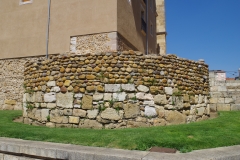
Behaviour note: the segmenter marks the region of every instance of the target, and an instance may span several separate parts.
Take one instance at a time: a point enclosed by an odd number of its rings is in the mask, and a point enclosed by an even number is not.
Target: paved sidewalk
[[[6,152],[10,154],[0,153],[0,160],[8,160],[12,159],[21,160],[42,159],[46,159],[73,160],[240,160],[240,145],[236,146],[227,147],[223,147],[212,149],[197,150],[189,153],[177,153],[173,154],[167,153],[161,153],[145,151],[134,151],[118,149],[103,148],[97,147],[90,147],[67,144],[50,143],[48,142],[28,141],[18,139],[0,138],[0,152]],[[12,153],[19,153],[24,155],[22,156],[31,155],[38,156],[38,158],[32,158],[13,156],[14,158],[8,156]]]

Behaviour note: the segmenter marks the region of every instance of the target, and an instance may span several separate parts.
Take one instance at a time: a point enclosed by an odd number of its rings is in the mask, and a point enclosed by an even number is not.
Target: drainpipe
[[[149,20],[148,15],[149,17],[148,8],[148,0],[146,0],[146,15],[147,13],[146,18],[146,53],[148,56],[148,49],[149,51],[148,47],[149,49],[148,38],[148,18]]]
[[[49,33],[50,19],[50,14],[51,0],[48,0],[48,21],[47,26],[46,39],[46,57],[48,60],[48,54],[49,40]]]

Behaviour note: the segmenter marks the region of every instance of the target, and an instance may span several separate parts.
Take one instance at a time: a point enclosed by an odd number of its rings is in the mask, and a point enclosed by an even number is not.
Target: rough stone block
[[[103,100],[104,94],[94,94],[93,96],[93,100],[96,101],[98,101]]]
[[[231,107],[231,111],[240,111],[240,104],[232,104]]]
[[[32,114],[34,114],[34,118],[38,120],[39,121],[43,120],[42,119],[42,117],[41,113],[42,113],[40,109],[39,109],[35,111],[36,112]]]
[[[218,103],[218,99],[214,97],[211,97],[210,99],[210,103],[213,104],[214,104]]]
[[[204,96],[203,95],[199,95],[198,98],[198,104],[200,104],[204,102]]]
[[[217,110],[217,104],[209,104],[210,110],[210,112],[216,112]]]
[[[57,103],[56,103],[58,107],[67,108],[73,108],[73,93],[64,93],[66,94],[61,93],[57,93]]]
[[[218,98],[217,104],[218,103],[224,104],[224,98]]]
[[[172,99],[172,104],[174,107],[174,108],[178,109],[182,109],[184,107],[183,98],[180,96],[173,96]]]
[[[148,87],[143,85],[139,85],[137,88],[139,92],[144,92],[145,93],[149,92],[149,88]]]
[[[41,121],[47,121],[48,119],[49,113],[49,109],[41,109]]]
[[[35,100],[33,101],[40,103],[44,102],[43,101],[43,92],[37,92],[33,93],[35,94],[34,98],[35,96]]]
[[[47,103],[46,106],[47,108],[52,109],[57,107],[57,104],[55,103]],[[41,106],[42,108],[42,105]]]
[[[112,97],[112,93],[104,93],[104,101],[109,101],[113,99]]]
[[[14,110],[14,106],[12,105],[4,104],[2,108],[2,110]]]
[[[166,120],[161,118],[155,118],[153,121],[153,125],[156,126],[165,126],[166,124]]]
[[[99,112],[98,109],[94,109],[96,110],[87,110],[87,117],[90,119],[95,119],[97,116]]]
[[[47,84],[48,87],[55,87],[56,85],[56,81],[48,81]]]
[[[51,102],[56,102],[56,93],[52,92],[44,94],[44,102],[53,103]]]
[[[82,109],[87,109],[91,110],[93,108],[92,104],[93,100],[93,97],[88,95],[84,95],[82,101]]]
[[[26,101],[29,102],[34,102],[35,100],[35,94],[25,93],[26,97]]]
[[[227,91],[227,90],[226,86],[218,86],[218,90],[219,92],[223,92]]]
[[[202,116],[205,112],[205,108],[203,107],[197,108],[197,112],[196,110],[198,116]]]
[[[166,96],[167,95],[157,95],[154,97],[154,101],[156,104],[163,105],[164,105],[168,103]]]
[[[126,103],[128,104],[124,104],[123,109],[124,107],[124,117],[127,118],[136,118],[139,114],[140,116],[140,109],[138,104],[134,104]]]
[[[47,122],[46,125],[47,127],[51,128],[55,128],[56,126],[56,124],[51,122]]]
[[[124,92],[119,92],[121,93],[113,93],[113,100],[116,101],[125,101],[127,96],[128,95]]]
[[[143,105],[155,106],[155,105],[154,101],[145,101],[144,100]]]
[[[184,124],[186,121],[186,116],[177,111],[165,111],[165,114],[166,120],[168,123],[169,124]]]
[[[115,92],[120,92],[121,90],[121,85],[119,84],[105,84],[105,92],[110,92],[114,93]]]
[[[78,124],[79,124],[79,122],[80,118],[78,117],[69,116],[69,123]]]
[[[77,94],[76,95],[75,93],[74,98],[82,98],[83,96],[83,94],[79,93]]]
[[[171,87],[165,87],[164,90],[167,95],[172,95],[173,93],[173,88]]]
[[[119,120],[121,117],[120,116],[115,109],[111,108],[108,108],[104,110],[101,114],[101,118],[111,120]]]
[[[189,96],[190,95],[184,94],[183,97],[183,101],[185,102],[189,102],[190,101]]]
[[[95,120],[94,120],[84,119],[86,120],[81,120],[79,124],[79,128],[87,128],[102,129],[103,127],[103,125]]]
[[[217,111],[230,111],[231,107],[230,109],[230,104],[217,104]]]
[[[63,116],[63,111],[61,110],[52,110],[50,113],[50,120],[51,122],[60,123],[66,123],[64,124],[68,123],[68,117],[67,116]]]
[[[135,90],[135,85],[133,84],[122,84],[121,86],[123,91],[128,92],[134,92]]]
[[[56,92],[56,93],[60,92],[61,88],[60,90],[60,87],[56,86],[54,87],[52,87],[51,92]]]
[[[5,100],[4,103],[10,105],[16,105],[17,101],[16,103],[16,100]]]
[[[153,117],[157,116],[157,113],[155,108],[153,107],[146,106],[145,109],[145,113],[144,111],[145,116],[149,117]]]
[[[64,108],[63,113],[65,116],[69,116],[73,115],[73,110],[71,109],[65,109]]]
[[[87,113],[87,111],[80,109],[73,109],[73,116],[78,116],[83,118],[86,117]]]
[[[234,103],[234,102],[233,98],[225,98],[224,102],[227,104]]]
[[[127,124],[127,128],[131,128],[142,127],[148,127],[151,125],[149,123],[139,122],[132,121],[128,121]]]

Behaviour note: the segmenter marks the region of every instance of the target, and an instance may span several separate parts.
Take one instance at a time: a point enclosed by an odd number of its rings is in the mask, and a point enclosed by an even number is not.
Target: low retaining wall
[[[215,79],[215,75],[214,72],[211,72],[209,76],[210,78],[210,94],[211,98],[210,99],[210,106],[211,112],[222,111],[233,111],[240,110],[240,80],[234,80],[218,81]]]
[[[106,53],[79,55],[73,54],[64,54],[56,56],[51,56],[49,60],[38,62],[40,63],[25,63],[25,79],[24,84],[25,88],[24,101],[24,123],[36,125],[45,125],[51,127],[68,127],[91,128],[118,128],[155,126],[185,123],[200,120],[207,119],[209,114],[208,97],[209,92],[208,73],[208,66],[202,62],[196,62],[178,58],[174,55],[160,56],[145,56],[140,52],[126,51],[119,53]]]

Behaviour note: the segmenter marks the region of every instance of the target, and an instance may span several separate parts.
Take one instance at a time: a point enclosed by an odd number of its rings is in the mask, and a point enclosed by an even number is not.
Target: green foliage
[[[27,101],[26,104],[26,108],[30,110],[32,110],[34,107],[34,105],[30,102]]]
[[[121,109],[118,105],[115,109],[119,115],[119,112]]]
[[[112,107],[113,107],[114,104],[116,100],[112,99],[107,102],[109,102],[109,106]]]
[[[97,78],[101,81],[105,80],[103,79],[106,78],[103,72],[101,72],[97,74]]]
[[[157,83],[156,79],[149,79],[148,82],[151,83],[149,84],[153,86]]]
[[[48,122],[50,122],[50,115],[49,115],[46,117]]]
[[[130,80],[129,78],[127,83],[129,84],[133,84],[134,83],[134,79],[131,78]]]
[[[98,104],[98,109],[99,113],[100,113],[106,109],[106,107],[102,104]]]
[[[181,90],[177,91],[179,92],[175,92],[174,91],[173,96],[182,96],[182,94],[183,94]]]
[[[23,86],[24,90],[24,93],[33,94],[34,93],[34,89],[33,91],[32,89],[28,87],[24,84]]]
[[[137,99],[135,95],[134,97],[130,98],[131,100],[136,101]]]
[[[11,120],[22,115],[22,111],[0,111],[0,137],[14,138],[39,141],[45,141],[89,146],[93,146],[134,150],[147,150],[154,146],[170,148],[174,148],[182,152],[188,152],[194,150],[236,145],[240,145],[240,111],[219,112],[219,117],[214,119],[187,124],[168,126],[164,126],[144,128],[131,128],[111,130],[110,129],[98,130],[91,129],[61,128],[49,128],[42,126],[33,126],[20,123],[16,123]]]

